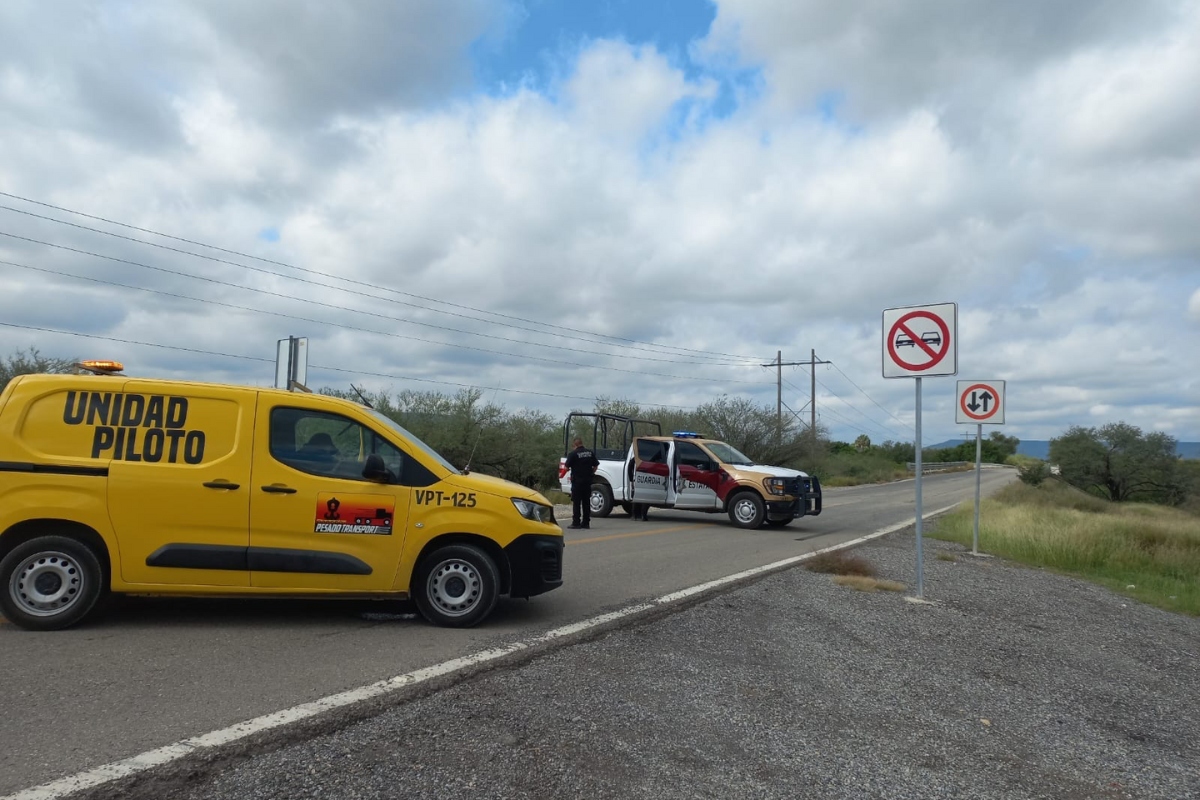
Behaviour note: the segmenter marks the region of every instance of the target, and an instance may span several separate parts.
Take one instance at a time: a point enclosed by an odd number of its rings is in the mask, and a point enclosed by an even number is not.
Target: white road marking
[[[392,692],[498,659],[511,654],[586,631],[621,619],[635,616],[750,577],[779,570],[812,558],[822,553],[848,548],[897,531],[915,523],[913,518],[849,541],[740,572],[621,609],[558,628],[523,641],[474,653],[262,716],[37,786],[19,791],[0,800],[57,800],[73,793],[145,771],[177,760],[201,749],[221,746],[255,734],[281,727],[329,711],[379,697]],[[924,514],[928,518],[949,511],[959,504],[955,504]]]

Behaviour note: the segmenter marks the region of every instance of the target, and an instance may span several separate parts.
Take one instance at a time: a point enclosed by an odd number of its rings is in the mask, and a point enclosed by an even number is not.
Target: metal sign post
[[[285,389],[291,391],[297,388],[308,391],[305,385],[307,378],[307,354],[308,342],[307,338],[299,338],[290,336],[286,339],[277,340],[277,355],[275,381],[275,388]]]
[[[979,525],[981,482],[981,440],[982,424],[977,424],[976,449],[976,463],[975,467],[976,475],[974,510],[973,543],[972,550],[972,555],[978,555]]]
[[[916,600],[924,600],[923,561],[923,509],[922,406],[922,377],[957,375],[957,303],[945,303],[932,305],[887,309],[883,311],[883,378],[915,378],[915,457],[916,475],[915,486],[916,584]]]
[[[923,545],[922,532],[923,524],[922,501],[922,478],[923,474],[922,455],[922,379],[918,376],[915,381],[915,409],[916,413],[915,436],[915,454],[916,476],[915,499],[915,525],[917,569],[917,597],[923,600]]]
[[[979,527],[981,488],[981,445],[983,424],[1004,424],[1005,402],[1005,380],[986,380],[984,381],[959,381],[957,385],[956,424],[975,422],[977,427],[976,442],[976,460],[975,464],[976,480],[972,555],[978,555]]]

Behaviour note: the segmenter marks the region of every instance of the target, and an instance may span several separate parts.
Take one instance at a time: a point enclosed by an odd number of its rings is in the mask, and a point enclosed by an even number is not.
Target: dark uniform
[[[590,528],[590,499],[592,479],[599,462],[593,452],[580,445],[567,456],[565,466],[570,470],[572,485],[573,516],[572,527]]]

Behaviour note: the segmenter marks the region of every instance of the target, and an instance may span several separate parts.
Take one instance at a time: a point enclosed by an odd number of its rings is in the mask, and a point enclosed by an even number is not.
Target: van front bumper
[[[563,537],[543,534],[523,534],[504,548],[510,571],[509,597],[529,597],[544,593],[562,585]]]
[[[815,476],[796,478],[795,483],[788,492],[794,496],[792,500],[770,501],[766,503],[768,517],[774,519],[795,518],[805,516],[816,516],[820,514],[822,509],[822,492],[819,481]]]

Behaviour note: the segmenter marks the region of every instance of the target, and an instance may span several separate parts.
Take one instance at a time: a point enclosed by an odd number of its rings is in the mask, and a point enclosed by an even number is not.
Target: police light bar
[[[109,360],[89,360],[80,362],[76,366],[81,369],[96,374],[112,374],[122,372],[124,369],[123,363]]]
[[[672,435],[676,438],[702,438],[701,434],[693,432],[683,431],[675,431]]]

